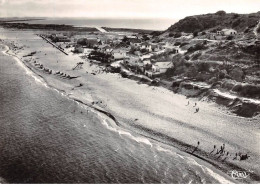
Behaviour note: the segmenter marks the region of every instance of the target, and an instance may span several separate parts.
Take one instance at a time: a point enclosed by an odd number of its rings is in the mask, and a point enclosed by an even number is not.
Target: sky
[[[231,12],[240,13],[251,13],[260,11],[260,0],[188,0],[0,0],[0,17],[77,17],[100,18],[160,18],[181,19],[187,16],[217,12],[219,10],[223,10],[229,13]]]

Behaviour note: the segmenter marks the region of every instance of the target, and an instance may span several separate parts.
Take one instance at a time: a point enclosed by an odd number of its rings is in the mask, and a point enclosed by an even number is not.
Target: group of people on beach
[[[104,102],[100,101],[94,101],[90,104],[94,105],[97,104],[95,105],[100,105],[101,107],[106,108],[107,106]]]
[[[217,146],[215,145],[213,146],[213,150],[210,152],[208,156],[213,156],[217,157],[217,159],[223,158],[222,161],[224,161],[229,158],[231,157],[233,161],[234,160],[240,160],[238,161],[247,160],[250,156],[247,154],[243,154],[239,152],[240,153],[235,153],[233,157],[232,154],[228,151],[226,150],[225,145],[226,144],[224,144],[219,147],[221,148],[217,148]],[[193,154],[197,151],[198,151],[198,148],[200,144],[199,140],[196,147],[194,147],[193,151],[190,153]]]
[[[196,107],[197,107],[197,108],[196,108],[194,113],[198,113],[199,111],[199,106],[198,108],[197,105],[197,104],[196,101],[193,107]],[[190,104],[189,100],[188,102],[185,106],[191,105]]]
[[[219,149],[218,149],[215,144],[213,148],[213,149],[209,154],[209,155],[213,155],[218,156],[217,159],[221,158],[222,157],[226,157],[221,161],[225,161],[227,158],[232,156],[232,154],[228,151],[225,150],[225,144],[222,145],[221,145]],[[239,152],[240,153],[235,153],[233,158],[231,159],[236,160],[247,160],[250,156],[247,154],[243,154]],[[193,150],[191,153],[193,154],[194,153],[197,151],[200,144],[199,140],[197,144],[197,145]],[[194,113],[198,113],[199,111],[199,107],[197,107],[197,104],[195,101],[195,105],[194,103],[193,107],[196,107],[196,108]],[[190,104],[189,100],[188,103],[184,106],[189,106]]]
[[[107,73],[106,69],[105,68],[103,69],[94,70],[89,74],[95,75],[100,74]],[[90,72],[86,71],[87,74]]]
[[[215,155],[220,155],[216,158],[220,158],[222,156],[226,156],[223,160],[223,161],[227,159],[229,155],[231,158],[232,156],[232,154],[225,150],[225,144],[224,144],[222,145],[221,145],[219,149],[215,146],[217,145],[214,145],[213,149],[210,153],[210,155],[214,153],[215,152],[214,156]],[[245,160],[249,158],[250,156],[246,154],[243,154],[239,152],[240,153],[235,153],[234,158],[233,156],[233,160]]]
[[[232,154],[228,151],[225,149],[225,144],[224,144],[219,147],[221,148],[217,148],[216,144],[215,146],[214,144],[213,149],[209,154],[209,155],[213,155],[218,156],[217,159],[219,159],[221,157],[225,156],[225,158],[221,161],[225,161],[228,157],[232,157]],[[245,160],[249,158],[250,156],[246,154],[243,154],[239,152],[240,153],[235,153],[233,158],[231,159],[236,160]]]

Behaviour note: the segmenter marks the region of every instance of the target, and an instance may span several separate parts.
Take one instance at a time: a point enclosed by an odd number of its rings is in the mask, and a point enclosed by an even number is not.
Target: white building
[[[112,54],[114,60],[118,60],[125,59],[127,57],[126,52],[122,51],[113,51]]]
[[[232,35],[237,35],[237,31],[233,29],[222,29],[221,31],[217,31],[217,35],[229,36]]]
[[[110,64],[110,66],[116,68],[120,68],[123,63],[123,60],[120,60],[116,61]]]
[[[142,60],[144,61],[142,61],[144,65],[146,65],[151,64],[151,60],[148,58],[144,59]]]
[[[152,71],[154,74],[158,74],[165,73],[167,70],[168,69],[173,67],[173,63],[169,61],[165,62],[156,62],[156,63],[152,65]]]
[[[144,49],[150,52],[152,51],[152,45],[146,42],[141,44],[141,49]]]
[[[237,31],[233,29],[223,29],[222,32],[222,34],[226,36],[235,35],[237,34]]]
[[[153,55],[154,54],[145,54],[147,55],[143,55],[139,58],[142,60],[146,59],[150,59]]]

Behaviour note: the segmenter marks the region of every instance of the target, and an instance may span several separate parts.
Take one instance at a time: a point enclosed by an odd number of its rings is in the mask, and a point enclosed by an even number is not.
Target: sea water
[[[20,21],[23,23],[36,24],[57,24],[72,25],[78,27],[102,27],[123,28],[141,29],[152,30],[165,30],[175,23],[177,21],[173,19],[164,18],[158,19],[159,18],[149,19],[136,19],[138,18],[130,19],[125,19],[105,18],[101,19],[87,18],[45,18],[41,20]]]

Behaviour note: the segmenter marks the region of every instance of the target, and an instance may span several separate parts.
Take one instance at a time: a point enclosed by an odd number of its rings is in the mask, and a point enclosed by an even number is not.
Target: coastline
[[[58,92],[61,96],[65,96],[67,99],[72,100],[86,109],[91,111],[97,115],[105,126],[107,126],[107,129],[111,130],[123,135],[129,136],[136,140],[137,142],[147,144],[151,146],[155,143],[159,143],[162,144],[162,147],[157,145],[158,147],[157,149],[163,152],[167,152],[171,153],[171,150],[167,148],[169,146],[174,149],[178,155],[183,158],[183,156],[189,158],[192,163],[202,168],[202,170],[206,170],[209,173],[217,180],[221,183],[227,184],[234,183],[238,182],[233,179],[226,176],[229,179],[223,178],[223,171],[215,166],[212,165],[212,163],[196,155],[190,153],[186,151],[183,152],[178,146],[174,146],[174,144],[168,144],[155,138],[154,138],[137,133],[137,136],[132,135],[127,131],[120,129],[116,129],[121,127],[120,123],[113,115],[106,111],[96,107],[94,107],[76,98],[71,98],[64,90],[60,90],[48,84],[45,78],[38,72],[32,69],[29,65],[24,62],[17,56],[8,52],[12,50],[6,45],[0,43],[0,45],[4,45],[7,48],[6,51],[3,51],[4,54],[13,58],[22,66],[26,73],[33,77],[35,81],[39,83],[47,88],[52,89]],[[0,178],[0,183],[4,184],[8,183],[4,179]],[[147,138],[142,140],[142,137]]]
[[[175,147],[182,151],[189,149],[194,149],[195,147],[194,145],[186,144],[181,141],[179,143],[177,139],[168,136],[159,132],[154,132],[150,133],[151,129],[144,127],[140,125],[136,125],[130,128],[134,128],[136,127],[140,130],[139,133],[140,134],[156,141],[161,141],[157,139],[161,137],[162,136],[164,136],[161,140],[162,143],[165,143]],[[123,120],[124,121],[122,124],[118,122],[118,120],[122,121],[120,117],[117,121],[117,117],[113,116],[110,111],[108,113],[107,111],[102,109],[103,108],[99,106],[95,107],[90,104],[94,101],[89,101],[86,99],[82,98],[82,94],[78,99],[76,93],[73,93],[74,97],[69,96],[70,99],[73,99],[78,102],[94,109],[100,112],[101,112],[116,122],[116,124],[124,128],[128,125],[124,123],[129,120]],[[214,165],[215,167],[218,166],[220,167],[216,169],[219,169],[225,172],[226,172],[232,169],[243,169],[239,167],[235,168],[231,165],[226,165],[220,161],[212,162],[211,161],[215,159],[213,158],[214,159],[207,158],[207,156],[206,152],[202,150],[198,150],[194,156],[207,162]],[[55,88],[51,83],[51,79],[52,80],[56,79],[54,77],[48,78],[44,72],[39,71],[33,66],[32,61],[28,62],[20,61],[28,68],[32,71],[39,76],[43,78],[47,85],[58,90],[59,90],[59,88]],[[71,84],[71,80],[70,82],[66,80],[61,81],[59,80],[56,82],[65,82],[66,85],[67,83],[69,88],[73,87],[79,83],[79,82],[83,82],[82,81],[81,77],[79,80],[74,80],[73,85],[71,86],[68,85]],[[252,175],[253,179],[258,180],[259,180],[259,176],[256,176]],[[68,94],[65,88],[63,91]],[[156,138],[155,138],[150,135],[155,135]],[[187,154],[190,154],[190,152],[186,151]],[[19,59],[18,55],[16,57]],[[90,98],[92,97],[87,97]],[[251,181],[246,181],[249,182]]]

